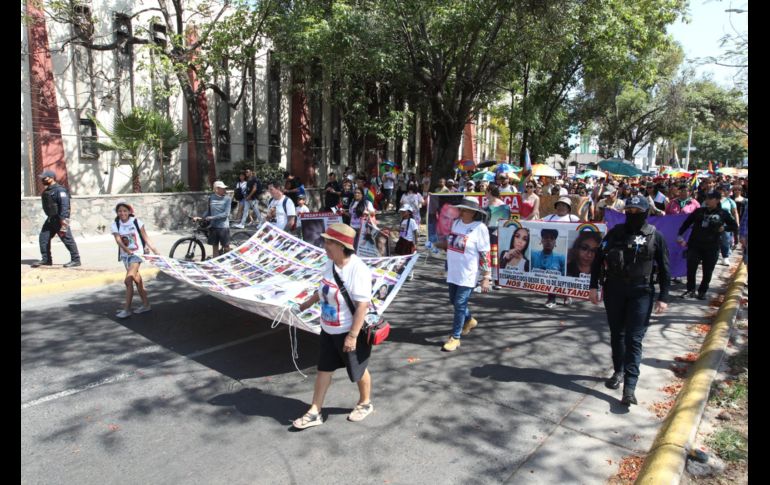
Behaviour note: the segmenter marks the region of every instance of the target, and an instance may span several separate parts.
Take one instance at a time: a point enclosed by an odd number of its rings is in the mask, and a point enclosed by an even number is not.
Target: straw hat
[[[346,224],[338,223],[329,225],[326,232],[321,234],[322,237],[328,240],[332,240],[339,243],[350,250],[355,250],[353,245],[356,234],[356,230]]]

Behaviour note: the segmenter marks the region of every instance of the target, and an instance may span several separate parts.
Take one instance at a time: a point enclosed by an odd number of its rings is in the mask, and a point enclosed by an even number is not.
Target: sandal
[[[300,418],[294,420],[292,424],[294,428],[301,429],[305,429],[311,427],[317,426],[323,424],[323,420],[320,413],[312,413],[308,412]]]
[[[353,411],[348,415],[348,420],[353,422],[357,422],[361,421],[367,417],[373,410],[373,405],[371,402],[364,404],[357,404]]]

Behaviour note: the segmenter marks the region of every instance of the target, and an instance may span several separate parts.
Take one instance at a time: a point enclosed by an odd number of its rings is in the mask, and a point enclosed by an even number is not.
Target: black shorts
[[[209,228],[208,239],[208,244],[212,245],[216,245],[218,244],[225,247],[229,246],[230,240],[230,232],[229,228]]]
[[[368,360],[371,353],[371,346],[366,343],[365,336],[363,329],[359,334],[356,345],[356,350],[352,352],[343,352],[344,341],[348,333],[336,334],[332,335],[327,333],[322,330],[320,336],[320,352],[317,370],[325,372],[332,372],[340,368],[346,368],[349,377],[352,382],[358,382],[363,376],[368,364]]]

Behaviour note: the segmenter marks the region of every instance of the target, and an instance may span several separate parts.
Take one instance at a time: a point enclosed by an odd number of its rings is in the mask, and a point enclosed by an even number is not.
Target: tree
[[[112,127],[107,127],[92,116],[90,118],[109,139],[109,143],[100,142],[96,144],[98,149],[106,151],[116,151],[121,159],[127,160],[131,169],[132,191],[139,194],[142,190],[140,176],[142,167],[145,163],[156,150],[160,151],[162,157],[167,157],[178,147],[184,135],[175,129],[171,121],[157,113],[139,108],[136,108],[126,115],[117,115]]]
[[[80,2],[61,0],[52,0],[42,3],[48,17],[57,22],[71,25],[73,34],[62,42],[61,50],[71,44],[95,51],[109,51],[136,45],[150,50],[157,61],[154,68],[167,73],[176,79],[186,105],[192,131],[200,178],[197,189],[209,185],[207,178],[215,177],[215,170],[206,141],[207,114],[200,109],[200,100],[205,98],[206,91],[210,89],[235,109],[243,96],[246,74],[261,46],[261,34],[265,19],[274,4],[269,0],[256,3],[248,0],[198,1],[185,6],[181,0],[172,0],[170,9],[166,1],[158,0],[155,5],[127,14],[131,20],[146,12],[156,12],[155,22],[165,27],[167,33],[165,38],[158,37],[156,33],[138,25],[130,35],[112,36],[104,40],[94,36],[95,17],[86,12]],[[237,97],[223,86],[221,81],[231,70],[241,73],[240,86]]]

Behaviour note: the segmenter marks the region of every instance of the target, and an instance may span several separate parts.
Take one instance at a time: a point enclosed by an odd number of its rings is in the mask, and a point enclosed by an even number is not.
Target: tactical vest
[[[51,187],[45,189],[41,195],[42,199],[43,210],[47,216],[57,216],[59,212],[58,211],[58,205],[55,198],[56,187]]]
[[[655,241],[655,228],[646,223],[637,234],[629,234],[624,229],[616,232],[611,239],[607,239],[607,244],[604,248],[605,276],[607,280],[621,281],[628,284],[643,284],[649,282],[655,263],[654,257],[656,248]]]

